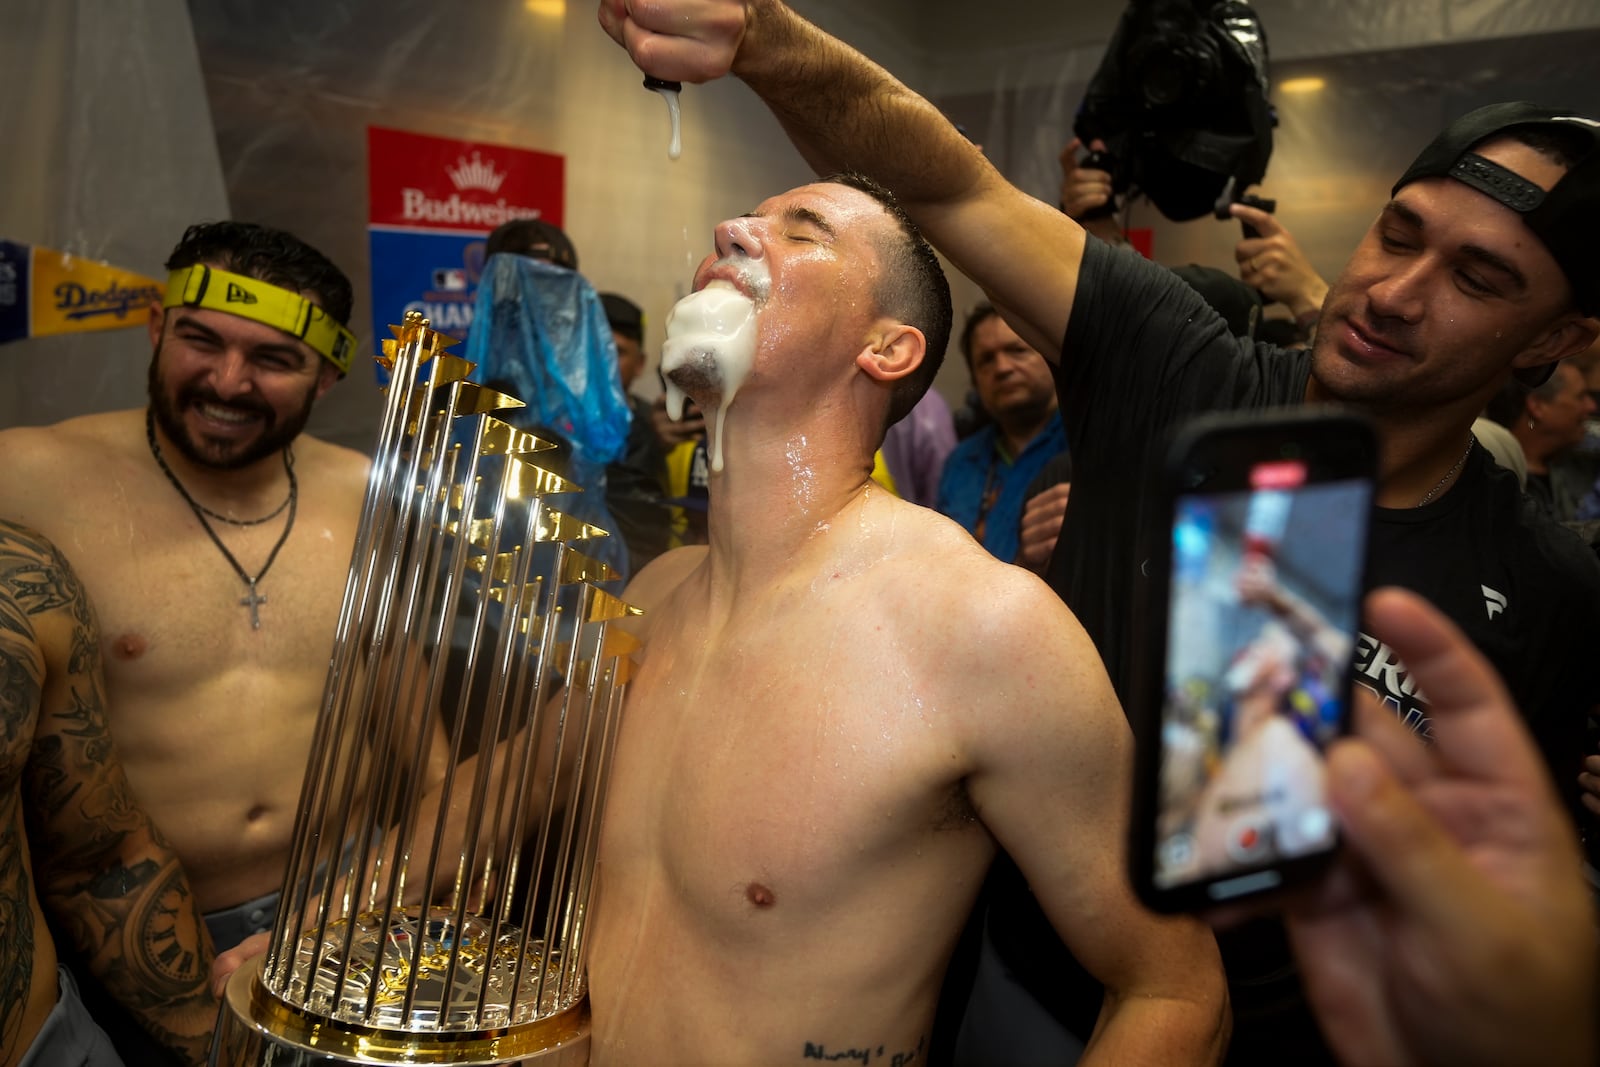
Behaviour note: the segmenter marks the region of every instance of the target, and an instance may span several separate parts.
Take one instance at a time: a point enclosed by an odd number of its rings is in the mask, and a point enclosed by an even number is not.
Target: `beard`
[[[756,354],[756,303],[750,298],[725,284],[709,285],[674,304],[667,320],[667,334],[662,353],[662,372],[673,389],[691,397],[704,411],[732,397],[749,374]]]
[[[725,380],[723,370],[714,351],[709,348],[699,348],[684,356],[682,361],[665,373],[665,378],[703,409],[709,405],[714,407],[721,397]]]
[[[161,349],[158,345],[152,357],[148,374],[147,393],[153,417],[165,436],[186,459],[197,466],[214,470],[239,470],[285,450],[304,429],[315,401],[315,384],[308,388],[300,407],[281,420],[277,411],[257,396],[226,401],[210,390],[196,386],[185,386],[170,396],[161,381],[158,368]],[[262,428],[257,437],[244,442],[218,441],[192,435],[182,417],[183,412],[200,404],[211,404],[248,412],[262,419]]]

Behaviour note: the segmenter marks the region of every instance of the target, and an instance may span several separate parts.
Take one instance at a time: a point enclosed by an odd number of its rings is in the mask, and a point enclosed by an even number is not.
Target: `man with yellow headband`
[[[170,257],[166,306],[150,306],[149,408],[81,416],[47,427],[0,432],[0,515],[41,530],[74,562],[101,618],[111,723],[133,790],[182,860],[219,951],[271,925],[365,487],[367,457],[301,433],[314,404],[347,370],[356,342],[346,327],[353,301],[349,281],[327,258],[288,233],[239,222],[191,226]]]

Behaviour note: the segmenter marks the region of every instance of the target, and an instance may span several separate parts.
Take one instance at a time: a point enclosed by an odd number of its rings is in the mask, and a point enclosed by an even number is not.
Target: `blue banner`
[[[416,311],[427,317],[435,330],[465,343],[471,326],[477,287],[483,266],[485,237],[450,233],[433,233],[371,227],[368,234],[375,338],[379,344],[393,336],[389,325],[398,325],[407,311]],[[379,382],[385,379],[379,367]],[[451,351],[461,353],[462,346]]]
[[[29,246],[0,239],[0,344],[23,339],[29,335],[29,276],[30,254]]]

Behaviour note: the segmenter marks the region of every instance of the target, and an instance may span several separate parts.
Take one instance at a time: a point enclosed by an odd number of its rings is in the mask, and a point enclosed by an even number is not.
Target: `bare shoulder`
[[[107,450],[125,451],[128,447],[129,431],[141,422],[144,414],[138,408],[120,411],[74,417],[51,425],[14,427],[0,431],[0,455],[6,460],[0,467],[6,478],[54,467],[64,462],[76,462]],[[134,441],[143,442],[141,429]]]
[[[300,470],[308,472],[315,471],[318,477],[340,485],[365,485],[371,466],[371,460],[365,453],[303,434],[293,442],[296,465]]]
[[[889,578],[894,590],[890,594],[903,610],[913,611],[944,636],[964,635],[977,653],[985,654],[996,646],[1018,650],[1025,647],[1079,651],[1077,639],[1087,640],[1071,611],[1045,583],[1025,568],[997,560],[955,522],[926,509],[897,502],[894,520],[899,549],[892,556]]]
[[[300,488],[302,514],[319,521],[333,523],[341,531],[339,536],[353,535],[366,500],[372,462],[365,453],[303,434],[293,441],[291,452]]]
[[[142,412],[135,410],[81,416],[47,426],[17,427],[0,431],[0,516],[35,526],[48,527],[50,519],[70,497],[94,496],[103,490],[112,470],[118,469],[134,447],[143,447]]]
[[[1084,725],[1104,719],[1116,727],[1123,720],[1097,649],[1070,610],[1047,584],[1025,568],[997,560],[955,523],[917,508],[923,513],[904,553],[897,554],[887,572],[882,596],[906,642],[921,650],[931,679],[940,679],[953,706],[971,708],[973,733],[997,742],[1007,734],[1003,724],[1015,724],[1025,737],[1042,713],[1072,710]]]
[[[642,610],[643,616],[624,619],[618,624],[642,641],[647,640],[652,626],[660,614],[660,609],[691,573],[707,558],[708,550],[705,546],[686,546],[667,552],[653,560],[638,572],[628,583],[622,594],[622,599],[631,606]]]
[[[708,549],[703,544],[674,549],[654,559],[629,582],[623,596],[631,605],[647,610],[656,607],[672,593],[694,569],[707,559]]]

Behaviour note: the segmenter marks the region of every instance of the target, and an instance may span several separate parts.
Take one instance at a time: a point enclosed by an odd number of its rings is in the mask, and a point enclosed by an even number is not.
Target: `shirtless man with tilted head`
[[[991,859],[1001,845],[1020,862],[1058,930],[1109,991],[1089,1056],[1111,1063],[1211,1062],[1221,1055],[1229,1018],[1212,937],[1192,921],[1156,919],[1135,904],[1122,871],[1130,733],[1091,643],[1059,600],[1034,575],[993,558],[955,523],[874,487],[869,474],[886,428],[928,389],[949,337],[950,293],[934,254],[883,190],[848,175],[797,188],[715,228],[715,247],[669,320],[663,360],[673,403],[689,396],[707,416],[711,453],[709,544],[667,553],[639,574],[626,596],[645,609],[641,669],[631,687],[607,801],[589,964],[596,1063],[925,1063],[940,979]]]

